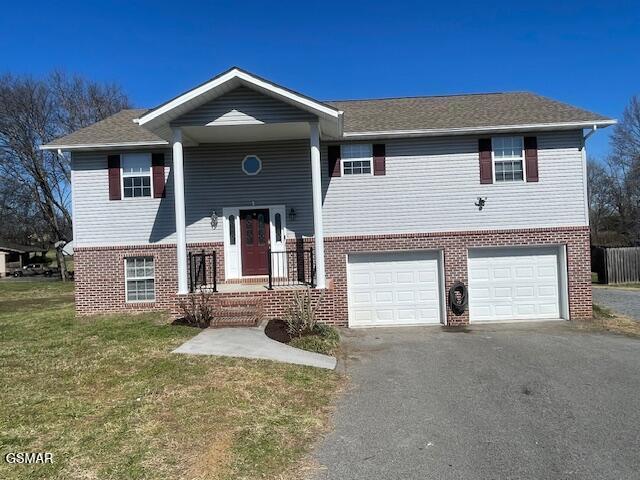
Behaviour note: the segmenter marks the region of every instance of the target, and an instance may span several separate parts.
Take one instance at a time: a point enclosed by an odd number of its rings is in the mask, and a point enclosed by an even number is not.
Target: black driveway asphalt
[[[629,317],[640,322],[640,289],[631,289],[611,287],[607,287],[593,286],[593,302],[600,305],[604,306]]]
[[[609,334],[591,333],[575,330],[565,322],[473,326],[466,332],[448,332],[439,327],[354,330],[345,332],[346,355],[340,368],[351,377],[351,386],[338,403],[332,431],[317,447],[313,455],[320,466],[312,478],[338,480],[363,479],[640,479],[640,340]]]

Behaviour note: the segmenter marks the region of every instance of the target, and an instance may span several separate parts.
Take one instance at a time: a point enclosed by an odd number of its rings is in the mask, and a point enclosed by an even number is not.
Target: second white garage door
[[[526,247],[528,248],[482,249],[470,250],[468,262],[469,282],[469,305],[470,321],[500,321],[546,319],[559,319],[561,315],[561,272],[559,259],[560,247]]]
[[[349,326],[380,326],[434,324],[441,323],[440,254],[437,250],[423,252],[404,252],[348,255],[348,292]]]

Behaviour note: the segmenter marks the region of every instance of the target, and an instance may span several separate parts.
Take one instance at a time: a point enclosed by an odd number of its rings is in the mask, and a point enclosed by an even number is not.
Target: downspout
[[[587,162],[586,151],[586,140],[597,131],[597,126],[598,125],[594,124],[591,130],[587,134],[583,136],[582,141],[582,145],[580,149],[582,156],[583,180],[583,184],[584,206],[585,212],[584,212],[586,224],[590,230],[589,205],[588,182]]]

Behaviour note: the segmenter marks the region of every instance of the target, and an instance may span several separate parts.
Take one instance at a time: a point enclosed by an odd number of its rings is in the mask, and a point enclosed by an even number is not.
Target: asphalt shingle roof
[[[538,95],[526,92],[514,92],[443,96],[334,101],[323,102],[344,112],[344,132],[375,132],[399,130],[418,130],[495,127],[520,125],[585,122],[611,120],[604,116]],[[51,142],[48,146],[56,146],[144,142],[156,142],[164,139],[132,121],[149,110],[143,109],[131,109],[122,111],[102,121]]]
[[[344,111],[344,132],[361,132],[401,130],[496,127],[500,126],[609,120],[607,117],[538,95],[526,92],[514,92],[444,96],[398,98],[367,100],[336,101],[325,102]]]
[[[50,142],[47,146],[67,146],[97,144],[149,142],[165,141],[163,139],[152,132],[134,123],[133,120],[139,117],[149,110],[146,109],[125,109],[96,123]]]

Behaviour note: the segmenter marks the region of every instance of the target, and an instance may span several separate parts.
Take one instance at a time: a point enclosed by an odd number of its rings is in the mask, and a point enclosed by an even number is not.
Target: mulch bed
[[[287,344],[291,341],[291,337],[287,331],[287,327],[286,323],[282,320],[270,320],[265,329],[265,334],[270,338],[279,342]]]

